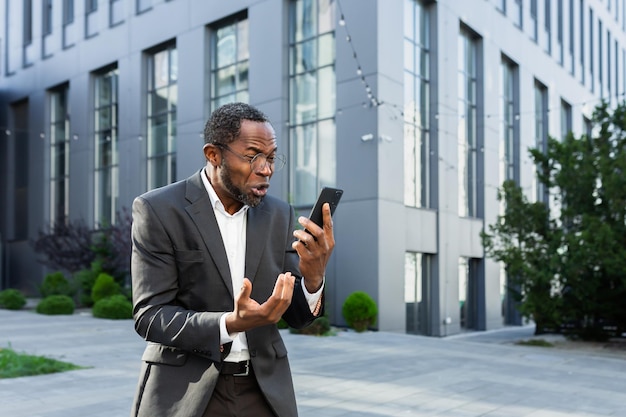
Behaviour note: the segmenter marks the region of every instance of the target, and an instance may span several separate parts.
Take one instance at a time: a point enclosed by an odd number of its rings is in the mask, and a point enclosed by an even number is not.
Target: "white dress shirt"
[[[231,215],[226,210],[209,181],[205,171],[203,170],[202,180],[211,201],[222,237],[228,259],[232,282],[233,294],[237,295],[242,287],[245,271],[246,239],[247,214],[249,206],[245,205],[237,212]],[[242,332],[228,333],[225,324],[226,313],[221,316],[220,323],[220,344],[233,342],[230,353],[224,361],[235,362],[244,361],[250,358],[248,350],[246,334]],[[320,289],[313,294],[309,293],[304,285],[301,286],[312,313],[321,297],[324,286],[324,282]]]

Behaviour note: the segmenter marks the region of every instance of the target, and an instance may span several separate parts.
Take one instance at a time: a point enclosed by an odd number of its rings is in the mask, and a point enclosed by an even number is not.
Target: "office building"
[[[0,229],[3,258],[2,288],[15,287],[33,295],[45,272],[29,242],[55,218],[80,219],[94,227],[103,222],[116,222],[116,211],[130,206],[135,195],[187,177],[204,165],[202,129],[212,109],[226,101],[246,101],[264,110],[274,122],[280,148],[288,157],[287,167],[272,177],[271,193],[291,202],[300,214],[308,214],[320,188],[328,184],[346,190],[334,218],[336,248],[327,272],[327,311],[332,323],[342,325],[341,304],[352,291],[362,290],[373,296],[380,310],[376,329],[439,336],[521,323],[505,290],[507,277],[500,265],[484,256],[479,233],[496,219],[501,209],[496,192],[505,179],[516,180],[531,199],[545,200],[545,191],[538,185],[528,147],[544,147],[548,137],[590,132],[592,110],[602,99],[614,104],[624,96],[626,73],[626,5],[616,0],[239,0],[0,0],[0,134]]]

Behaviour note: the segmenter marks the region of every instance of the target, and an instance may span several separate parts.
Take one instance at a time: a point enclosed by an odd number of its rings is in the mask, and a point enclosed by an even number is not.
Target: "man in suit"
[[[304,328],[322,313],[325,268],[335,244],[329,206],[325,204],[323,228],[304,217],[297,219],[304,230],[294,230],[295,212],[289,204],[266,194],[272,174],[284,164],[284,158],[278,154],[274,129],[265,115],[251,105],[233,102],[216,109],[206,124],[204,152],[207,165],[187,179],[143,194],[133,201],[132,252],[131,272],[132,278],[135,329],[148,343],[142,358],[142,367],[132,412],[132,416],[155,417],[201,417],[205,416],[260,417],[292,417],[298,415],[286,348],[276,325],[282,316],[293,328]]]

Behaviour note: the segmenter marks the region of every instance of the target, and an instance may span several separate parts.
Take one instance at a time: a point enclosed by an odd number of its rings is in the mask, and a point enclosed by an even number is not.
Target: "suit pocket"
[[[187,360],[188,353],[179,349],[174,348],[155,343],[149,343],[143,353],[142,360],[148,363],[153,363],[177,366],[183,366]]]
[[[286,347],[282,339],[281,339],[279,340],[278,340],[273,343],[273,347],[275,352],[276,358],[283,358],[287,356],[288,352]]]

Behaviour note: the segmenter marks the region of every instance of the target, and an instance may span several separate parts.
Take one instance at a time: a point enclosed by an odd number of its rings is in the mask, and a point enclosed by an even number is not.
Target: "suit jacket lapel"
[[[267,208],[265,203],[261,203],[258,207],[248,209],[246,248],[246,256],[245,275],[253,283],[264,250],[268,243],[267,240],[269,238],[270,212]]]
[[[228,260],[221,235],[210,200],[201,178],[202,170],[187,179],[186,194],[186,198],[191,204],[185,208],[190,217],[195,224],[199,231],[211,257],[216,265],[219,272],[230,293],[231,297],[233,296],[232,281]]]

